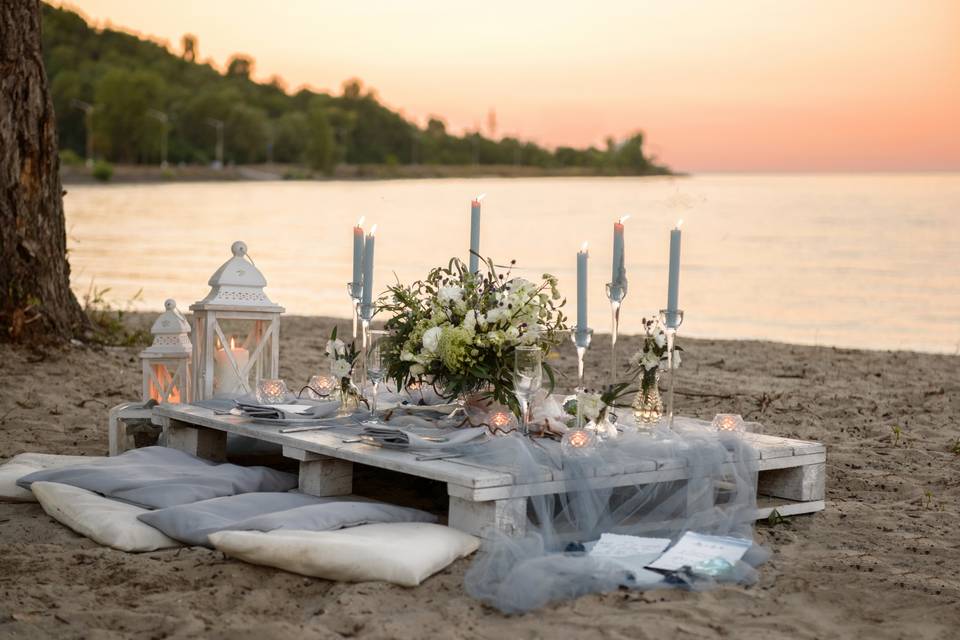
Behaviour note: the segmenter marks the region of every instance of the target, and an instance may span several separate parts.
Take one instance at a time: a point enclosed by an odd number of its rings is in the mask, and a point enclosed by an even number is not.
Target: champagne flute
[[[370,411],[372,421],[377,422],[378,400],[379,387],[386,374],[386,362],[385,357],[386,340],[389,335],[389,331],[379,330],[369,330],[368,345],[366,360],[366,368],[367,376],[372,385],[372,391]]]
[[[515,359],[513,376],[514,388],[514,393],[518,400],[521,410],[521,431],[524,436],[529,434],[528,419],[530,403],[542,384],[542,352],[539,346],[518,346],[515,350]]]

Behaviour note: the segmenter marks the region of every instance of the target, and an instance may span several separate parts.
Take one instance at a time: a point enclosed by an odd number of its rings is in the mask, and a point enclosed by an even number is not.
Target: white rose
[[[329,357],[333,358],[345,354],[345,345],[343,341],[339,339],[334,340],[328,340],[326,347],[326,352]]]
[[[601,395],[596,393],[584,393],[577,398],[580,405],[580,409],[583,416],[586,420],[593,421],[597,419],[604,405],[601,399]]]
[[[402,351],[400,355],[400,360],[407,362],[415,361],[415,357],[413,353],[409,351]]]
[[[665,334],[661,332],[657,332],[654,336],[654,340],[658,348],[664,347],[666,343],[666,339]]]
[[[350,363],[346,360],[342,359],[336,359],[331,364],[331,372],[336,378],[340,379],[348,377],[350,375],[351,367]]]
[[[455,303],[461,301],[463,297],[463,290],[461,287],[453,286],[444,286],[446,287],[441,287],[437,295],[440,302],[447,303]]]
[[[640,366],[649,371],[659,366],[660,362],[660,359],[653,350],[644,352],[639,361]]]
[[[432,327],[425,332],[422,339],[422,343],[425,350],[432,353],[436,352],[442,330],[440,327]]]
[[[475,310],[471,310],[466,313],[463,323],[463,327],[469,332],[474,333],[476,329],[477,321],[477,314]]]

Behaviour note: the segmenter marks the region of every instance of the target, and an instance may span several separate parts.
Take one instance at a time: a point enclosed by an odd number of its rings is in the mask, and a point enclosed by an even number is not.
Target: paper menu
[[[657,557],[670,545],[670,538],[649,538],[636,536],[607,533],[603,533],[599,539],[590,550],[590,555],[596,557],[617,558],[640,555],[649,555],[652,559]]]
[[[732,565],[739,561],[752,545],[750,540],[735,537],[706,535],[692,532],[686,532],[677,543],[655,561],[646,566],[651,569],[671,571],[679,570],[684,566],[693,567],[716,558],[720,558]]]

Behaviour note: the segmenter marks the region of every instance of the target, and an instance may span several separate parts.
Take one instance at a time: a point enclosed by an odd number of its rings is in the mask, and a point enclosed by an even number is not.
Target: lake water
[[[161,310],[164,298],[175,297],[183,309],[206,294],[209,275],[230,256],[230,242],[242,238],[268,281],[268,295],[291,313],[350,317],[345,285],[351,274],[351,227],[361,215],[378,224],[375,280],[378,286],[417,279],[455,254],[467,258],[470,196],[485,192],[481,252],[502,263],[517,259],[517,273],[534,279],[546,271],[558,276],[566,296],[575,298],[575,254],[584,241],[590,242],[589,319],[597,331],[609,331],[610,315],[603,285],[610,280],[612,222],[626,213],[626,249],[629,289],[622,316],[622,331],[637,332],[641,319],[665,305],[669,229],[684,219],[680,303],[686,314],[682,334],[701,337],[768,339],[795,343],[956,353],[960,348],[960,174],[872,175],[706,175],[689,178],[578,178],[307,182],[182,183],[149,185],[69,185],[65,203],[73,287],[81,297],[91,285],[111,289],[107,297],[122,305],[142,288],[138,309]]]

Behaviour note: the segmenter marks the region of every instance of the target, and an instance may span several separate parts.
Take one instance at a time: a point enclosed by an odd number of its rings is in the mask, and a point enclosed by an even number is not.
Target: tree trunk
[[[39,0],[1,0],[0,5],[0,339],[64,342],[87,326],[85,316],[69,286],[69,265],[66,258],[66,236],[54,114],[41,55],[41,9]]]

